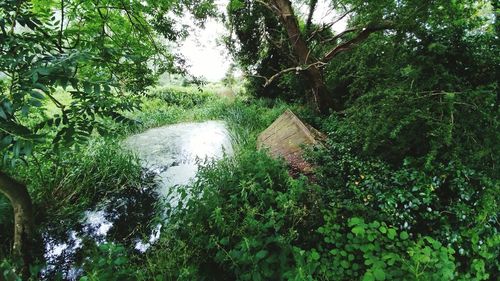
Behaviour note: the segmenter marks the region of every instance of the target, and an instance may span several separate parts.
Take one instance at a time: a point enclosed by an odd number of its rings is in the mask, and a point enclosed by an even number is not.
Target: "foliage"
[[[251,278],[308,280],[355,279],[382,280],[382,275],[388,280],[404,276],[410,280],[440,280],[446,276],[450,279],[487,280],[498,274],[498,242],[497,207],[498,181],[459,162],[435,164],[429,170],[421,167],[425,161],[407,161],[400,167],[365,154],[357,155],[357,131],[348,129],[356,127],[349,120],[332,116],[328,119],[318,119],[298,107],[293,109],[312,123],[319,122],[330,137],[325,149],[311,152],[312,161],[317,165],[316,182],[318,186],[289,178],[283,167],[254,150],[256,135],[279,115],[287,106],[280,103],[274,104],[261,100],[237,101],[233,104],[207,103],[195,115],[204,118],[221,118],[229,122],[230,127],[239,135],[244,135],[235,158],[208,165],[200,172],[198,180],[193,186],[179,188],[185,203],[173,209],[160,241],[146,256],[147,269],[135,272],[144,279],[195,279],[208,276],[218,279],[245,280]],[[341,248],[351,250],[357,265],[341,252],[329,251]],[[360,249],[355,249],[361,244],[369,248],[367,255]],[[299,223],[289,223],[295,219]]]
[[[205,103],[211,98],[213,98],[213,94],[208,93],[203,91],[202,88],[198,89],[199,93],[195,93],[196,89],[189,91],[188,88],[175,89],[173,88],[163,87],[165,88],[156,88],[149,92],[149,95],[162,100],[169,105],[175,105],[187,109],[195,107],[201,106]]]
[[[164,69],[183,74],[183,61],[171,53],[162,40],[178,41],[188,34],[173,18],[190,10],[197,22],[216,14],[213,1],[170,0],[154,1],[9,1],[0,1],[0,152],[3,156],[2,169],[27,183],[35,204],[40,231],[57,229],[64,234],[87,210],[129,188],[141,189],[144,179],[137,158],[121,149],[120,138],[130,133],[175,122],[220,119],[227,121],[237,147],[235,157],[206,163],[192,186],[181,186],[170,191],[182,197],[179,204],[165,203],[167,222],[162,228],[161,240],[141,257],[123,245],[111,243],[85,248],[82,280],[496,280],[500,275],[500,240],[498,216],[499,181],[498,166],[500,152],[498,120],[498,1],[431,1],[355,0],[331,1],[332,7],[341,10],[353,9],[347,28],[369,27],[378,22],[391,22],[391,29],[373,34],[351,51],[340,54],[322,68],[324,82],[342,101],[344,109],[329,116],[315,116],[299,104],[286,104],[279,99],[302,102],[307,90],[302,72],[287,72],[265,89],[261,86],[264,78],[297,64],[283,28],[265,1],[231,0],[228,6],[228,24],[233,33],[225,42],[248,76],[247,92],[273,100],[239,97],[232,103],[217,99],[212,90],[166,87],[147,90]],[[323,148],[308,152],[316,172],[312,177],[291,178],[284,163],[255,150],[256,136],[288,107],[329,136]],[[313,57],[319,58],[337,44],[356,37],[350,31],[341,39],[329,41],[334,32],[298,17],[299,26]],[[0,257],[8,258],[12,233],[3,231],[14,227],[8,200],[0,196]],[[16,278],[13,265],[5,258],[0,265],[4,278]],[[96,137],[112,130],[113,139]],[[21,163],[29,155],[29,165],[3,165]],[[111,121],[139,121],[117,125]],[[84,146],[69,146],[76,141]],[[35,276],[40,268],[32,267]]]
[[[133,277],[134,273],[134,269],[129,266],[129,260],[126,249],[122,246],[109,243],[105,243],[98,246],[95,253],[88,255],[93,258],[89,258],[83,265],[83,275],[77,280],[82,281],[90,281],[107,280],[111,281],[116,280],[137,280]]]
[[[263,153],[244,151],[234,159],[226,159],[216,164],[210,164],[201,170],[199,180],[191,187],[177,191],[182,195],[180,205],[168,218],[169,223],[162,235],[161,245],[148,255],[148,259],[157,260],[162,266],[148,268],[150,276],[169,280],[179,278],[185,280],[199,279],[203,277],[215,280],[238,278],[242,280],[261,280],[278,278],[288,270],[287,263],[292,257],[290,243],[298,238],[297,227],[308,212],[301,201],[307,201],[307,187],[303,181],[296,181],[289,178],[283,166]]]
[[[17,266],[13,264],[6,260],[2,260],[1,262],[0,260],[0,278],[4,278],[1,280],[10,281],[24,281],[22,280],[32,281],[39,280],[37,276],[41,268],[38,266],[30,266],[29,271],[29,275],[27,278],[23,279],[21,278],[16,270]]]
[[[322,234],[324,245],[319,253],[314,250],[310,253],[310,261],[307,265],[311,268],[317,267],[318,275],[325,280],[406,280],[454,280],[455,268],[453,255],[454,250],[429,237],[420,238],[413,240],[406,231],[400,231],[382,222],[374,221],[368,224],[361,218],[353,217],[348,220],[347,225],[337,224],[338,218],[334,213],[325,215],[326,224],[317,230]]]
[[[330,91],[341,97],[346,110],[325,119],[315,118],[310,120],[330,136],[325,149],[311,153],[317,166],[317,183],[325,190],[321,200],[335,208],[340,215],[336,223],[343,226],[343,218],[357,216],[367,221],[390,222],[399,230],[411,233],[414,238],[427,236],[454,250],[455,279],[495,279],[499,272],[498,257],[498,193],[498,154],[498,80],[497,15],[498,3],[487,1],[388,1],[334,1],[333,7],[345,7],[354,11],[349,19],[348,28],[367,26],[382,21],[391,22],[391,30],[372,34],[368,39],[349,52],[340,54],[323,68],[323,76]],[[254,53],[251,60],[244,53],[257,43],[241,39],[238,33],[245,24],[235,27],[236,38],[242,46],[232,52],[251,74],[258,69],[260,62],[278,58],[267,52]],[[250,25],[255,22],[248,36],[259,36],[267,27],[263,14],[257,17],[251,13],[239,20]],[[287,93],[290,85],[294,92],[301,88],[293,85],[302,79],[299,74],[282,75],[275,84]],[[282,28],[269,25],[267,38],[275,38],[264,43],[280,42]],[[244,4],[229,8],[233,14],[258,5],[256,1],[232,1]],[[308,43],[315,57],[328,50],[328,42],[317,47],[313,38]],[[311,39],[307,29],[303,29],[301,36]],[[290,52],[285,47],[281,49],[281,56]],[[325,34],[316,36],[324,39],[332,36]],[[283,63],[273,74],[287,66]],[[269,78],[270,73],[256,72]],[[357,35],[344,36],[347,40]],[[304,26],[299,16],[299,26]]]
[[[133,95],[123,93],[127,89],[135,94],[144,92],[146,87],[155,83],[157,72],[172,71],[183,71],[180,60],[168,52],[159,35],[173,41],[183,38],[187,34],[179,32],[166,15],[169,9],[180,15],[184,10],[191,11],[200,22],[213,13],[214,7],[212,1],[132,1],[116,3],[116,1],[52,1],[45,3],[34,1],[13,0],[1,2],[0,32],[0,72],[4,77],[0,82],[1,149],[5,164],[30,153],[34,144],[47,139],[55,143],[62,141],[70,143],[87,139],[96,128],[102,134],[106,128],[101,119],[108,118],[118,121],[126,120],[120,113],[137,108],[137,100]],[[59,107],[59,114],[35,124],[25,124],[22,119],[38,108],[45,108],[44,98]],[[62,104],[53,95],[57,85],[71,93],[72,100],[71,104]],[[57,135],[47,135],[43,128],[56,129]],[[155,69],[148,66],[154,58]]]
[[[9,0],[0,2],[0,154],[2,158],[0,165],[2,171],[14,166],[31,155],[34,145],[43,143],[56,148],[63,143],[67,148],[76,143],[86,142],[94,132],[106,133],[107,121],[128,121],[121,113],[138,107],[136,95],[155,82],[158,72],[179,70],[174,56],[168,53],[159,33],[171,40],[177,40],[180,34],[165,22],[148,22],[164,18],[170,9],[180,13],[185,10],[192,11],[200,22],[212,12],[214,7],[212,1],[120,1],[46,1]],[[12,190],[8,186],[0,185],[0,192],[7,194],[20,214],[15,223],[17,235],[14,242],[16,255],[24,259],[23,275],[28,275],[27,269],[33,247],[23,246],[36,240],[31,198],[24,185],[19,185],[20,191]],[[62,104],[53,95],[57,85],[69,92],[72,100],[70,104]],[[50,100],[61,112],[47,119],[43,113],[47,105],[43,100]],[[29,117],[34,113],[43,118],[34,124]],[[156,62],[156,69],[149,67],[152,59]],[[129,95],[125,90],[135,91]]]
[[[261,85],[266,81],[261,77],[269,77],[276,73],[279,69],[287,68],[296,65],[294,60],[290,55],[291,49],[286,43],[286,34],[279,24],[279,20],[275,16],[272,11],[261,2],[249,0],[230,0],[228,6],[228,24],[232,34],[226,40],[226,45],[235,59],[248,75],[246,88],[248,92],[256,96],[269,98],[296,99],[301,97],[304,93],[304,87],[300,82],[302,80],[297,81],[290,76],[286,76],[278,85],[274,84],[266,88]]]
[[[359,156],[360,147],[356,145],[357,131],[352,129],[357,126],[346,120],[341,120],[332,117],[324,126],[331,138],[326,149],[311,153],[317,165],[317,177],[319,185],[331,187],[324,194],[344,217],[359,216],[369,220],[390,222],[398,228],[417,235],[426,235],[454,249],[457,262],[457,270],[462,277],[474,273],[473,264],[482,260],[481,264],[486,265],[486,272],[498,272],[498,249],[500,245],[496,242],[499,236],[498,231],[498,178],[491,178],[486,172],[474,169],[456,158],[448,162],[434,163],[423,168],[423,162],[406,159],[403,165],[395,167],[374,157]],[[490,241],[486,246],[485,241]]]

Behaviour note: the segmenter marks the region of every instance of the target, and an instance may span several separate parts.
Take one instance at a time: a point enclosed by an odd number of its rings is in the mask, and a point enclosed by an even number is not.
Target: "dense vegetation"
[[[73,257],[79,280],[496,280],[500,279],[499,188],[499,97],[498,1],[362,1],[352,0],[328,2],[348,22],[345,31],[335,33],[330,24],[311,21],[319,1],[268,1],[230,0],[227,7],[227,24],[232,34],[224,40],[235,61],[245,74],[244,85],[234,101],[218,98],[216,88],[204,85],[153,87],[160,73],[167,71],[185,74],[181,59],[174,56],[165,40],[176,43],[187,35],[175,25],[175,16],[189,10],[198,22],[216,14],[213,1],[7,1],[0,1],[0,147],[3,159],[0,168],[0,280],[68,279],[66,268],[46,273],[43,238],[47,232],[65,236],[89,210],[103,202],[140,193],[148,194],[137,226],[127,226],[124,233],[114,233],[108,242],[85,241],[85,246]],[[182,193],[183,200],[176,207],[146,191],[155,189],[154,176],[142,169],[137,158],[119,145],[126,136],[155,127],[185,121],[224,120],[229,127],[235,147],[235,155],[204,164],[193,184],[172,189],[172,197]],[[315,166],[314,175],[291,175],[285,162],[255,149],[257,136],[287,108],[328,136],[323,147],[305,148],[308,161]],[[133,249],[134,234],[146,235],[158,222],[162,224],[159,240],[143,254]],[[308,12],[303,16],[297,11],[297,4],[306,5]]]

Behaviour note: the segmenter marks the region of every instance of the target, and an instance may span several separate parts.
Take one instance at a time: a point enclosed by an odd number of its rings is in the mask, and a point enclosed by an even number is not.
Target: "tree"
[[[181,39],[187,34],[173,25],[174,20],[166,14],[170,11],[178,15],[186,10],[192,12],[199,21],[214,12],[212,1],[75,1],[68,0],[46,1],[7,0],[0,3],[0,153],[2,157],[0,177],[0,192],[10,200],[14,209],[15,219],[13,253],[24,261],[24,274],[31,260],[35,233],[33,204],[26,186],[13,179],[7,172],[8,168],[25,161],[29,161],[33,148],[45,143],[51,148],[85,141],[93,132],[106,133],[106,120],[127,121],[121,112],[139,107],[137,94],[144,91],[145,87],[154,83],[159,73],[166,71],[183,72],[181,61],[169,52],[160,37],[175,41]],[[72,101],[69,105],[59,101],[53,92],[60,86],[71,94]],[[35,113],[42,111],[51,102],[59,109],[59,114],[49,117]],[[153,59],[156,68],[149,67]]]
[[[290,49],[293,53],[295,62],[293,66],[280,70],[270,77],[260,76],[265,79],[264,87],[268,86],[276,79],[282,75],[289,72],[304,72],[311,92],[310,97],[315,108],[318,112],[327,113],[330,109],[341,110],[340,97],[330,93],[326,86],[321,69],[323,67],[338,54],[349,50],[367,38],[371,33],[385,29],[392,28],[392,24],[388,21],[379,20],[355,27],[351,27],[336,35],[331,34],[330,38],[320,38],[332,47],[323,53],[319,53],[314,49],[320,42],[316,40],[318,35],[325,35],[325,32],[334,24],[355,10],[344,7],[345,12],[335,21],[316,28],[312,31],[312,18],[316,8],[317,1],[309,1],[309,12],[306,25],[301,27],[299,21],[289,0],[251,1],[244,1],[236,0],[231,2],[229,7],[230,15],[241,15],[238,11],[242,9],[258,9],[254,6],[261,6],[266,8],[273,13],[275,17],[279,19],[281,26],[286,33],[288,38]],[[233,23],[233,28],[237,30],[236,33],[241,42],[241,32],[238,32],[238,22],[235,18],[231,18]],[[352,34],[355,34],[355,36],[337,44],[331,44]],[[274,45],[279,45],[269,35],[270,43]],[[271,27],[267,30],[276,33],[276,29]],[[266,25],[270,20],[265,20]],[[270,15],[261,14],[265,17]]]
[[[332,90],[325,76],[325,70],[335,60],[342,60],[341,55],[362,44],[374,33],[387,37],[403,36],[410,35],[420,37],[427,31],[426,27],[435,26],[433,18],[447,11],[465,10],[469,12],[479,9],[478,6],[485,5],[488,1],[481,2],[469,1],[458,3],[447,1],[396,1],[392,0],[362,1],[354,0],[332,1],[330,7],[339,14],[338,18],[326,23],[314,24],[311,20],[316,10],[317,1],[306,1],[309,8],[306,21],[297,15],[290,0],[255,0],[232,0],[228,7],[230,24],[236,36],[236,40],[241,46],[233,47],[232,52],[236,59],[247,66],[247,73],[264,81],[263,86],[267,88],[276,84],[280,86],[292,79],[288,78],[277,81],[290,73],[296,73],[310,87],[310,99],[318,111],[325,113],[331,108],[339,110],[344,107],[344,101],[349,98]],[[278,57],[288,57],[292,54],[292,59],[280,64],[271,76],[268,71],[262,71],[262,63],[274,57],[274,61],[278,61]],[[269,51],[260,51],[249,57],[248,52],[256,40],[264,41],[260,45]],[[348,24],[346,29],[336,34],[331,28],[341,19],[348,19]],[[454,17],[447,14],[441,19],[451,24],[453,20],[468,20],[468,15],[460,14],[464,17]],[[279,26],[273,25],[272,16],[280,22]],[[284,33],[289,43],[284,47],[283,37]],[[276,57],[276,51],[270,52],[276,49],[282,53]],[[260,11],[267,8],[268,13]]]

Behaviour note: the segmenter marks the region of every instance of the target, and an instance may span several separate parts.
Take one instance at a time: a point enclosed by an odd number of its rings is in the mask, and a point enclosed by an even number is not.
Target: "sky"
[[[190,16],[186,15],[182,20],[184,24],[189,24],[193,30],[185,41],[180,47],[180,53],[185,57],[187,62],[190,66],[188,69],[191,74],[198,77],[204,76],[209,81],[214,82],[219,81],[224,77],[232,62],[232,61],[225,47],[221,44],[217,43],[223,35],[228,32],[223,24],[217,19],[209,19],[205,24],[205,28],[201,28],[194,25]],[[228,0],[217,0],[216,2],[220,12],[225,12]]]
[[[232,60],[224,46],[221,44],[217,43],[222,36],[228,32],[223,24],[219,21],[215,19],[210,19],[205,23],[205,29],[194,25],[189,15],[185,16],[182,20],[185,24],[189,24],[193,30],[186,40],[180,47],[179,52],[185,57],[187,62],[190,66],[188,69],[191,74],[198,77],[205,77],[207,81],[214,82],[219,81],[224,77],[232,62]],[[313,18],[313,23],[323,23],[330,22],[338,16],[327,4],[332,0],[319,0],[317,8]],[[220,12],[225,13],[228,0],[217,0],[216,2]],[[333,26],[333,29],[338,32],[343,30],[347,24],[345,19]],[[296,6],[297,12],[306,15],[308,11],[307,5]]]

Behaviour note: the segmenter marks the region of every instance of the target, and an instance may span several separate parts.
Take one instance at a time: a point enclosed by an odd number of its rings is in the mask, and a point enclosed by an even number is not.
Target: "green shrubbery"
[[[318,118],[303,108],[278,101],[237,99],[232,105],[211,97],[189,110],[184,95],[169,95],[170,102],[165,102],[158,93],[145,98],[142,112],[135,112],[130,116],[141,121],[141,126],[119,128],[126,133],[175,122],[220,119],[227,121],[234,140],[236,156],[213,163],[206,163],[193,186],[180,187],[175,192],[182,195],[182,204],[173,208],[167,204],[168,216],[159,241],[143,256],[118,244],[108,243],[85,250],[82,280],[252,280],[494,280],[498,275],[500,237],[498,233],[498,181],[489,170],[481,169],[479,162],[488,163],[488,153],[471,155],[460,149],[463,138],[452,138],[445,157],[431,157],[433,148],[418,154],[403,153],[391,147],[382,150],[379,145],[394,129],[381,127],[367,138],[369,121],[383,113],[397,115],[400,111],[377,111],[378,102],[387,103],[389,97],[384,96],[370,102],[374,107],[365,108],[353,106],[344,118],[333,115],[328,118]],[[55,155],[41,165],[20,169],[19,175],[33,175],[29,181],[38,206],[43,206],[42,219],[48,214],[65,222],[60,228],[67,228],[72,223],[67,218],[75,218],[109,193],[119,192],[125,185],[140,186],[141,171],[136,158],[120,150],[119,142],[96,140],[85,146]],[[310,161],[316,164],[316,172],[313,182],[306,178],[291,178],[283,163],[255,150],[256,136],[279,116],[289,106],[304,119],[319,126],[329,137],[325,147],[308,153]],[[438,141],[443,139],[424,131],[419,135],[413,131],[420,143],[428,143],[427,148],[441,147]],[[412,139],[411,131],[399,130],[392,138],[393,143],[405,143]],[[454,126],[465,126],[466,118],[456,117]],[[468,128],[470,134],[479,134],[471,122]],[[187,95],[206,95],[202,93],[191,93]]]
[[[323,186],[324,178],[317,180],[322,187],[309,183],[305,178],[291,179],[283,165],[260,152],[244,150],[233,159],[226,159],[203,168],[195,185],[181,189],[186,201],[171,214],[161,240],[147,256],[149,268],[139,273],[144,279],[167,280],[341,280],[361,279],[366,280],[484,280],[490,278],[497,265],[498,239],[487,225],[477,225],[475,230],[464,230],[470,219],[460,227],[447,222],[440,209],[436,212],[427,210],[440,203],[424,198],[420,203],[419,192],[406,191],[402,181],[398,187],[387,185],[391,179],[400,179],[401,175],[391,176],[387,167],[386,173],[380,173],[381,169],[367,169],[357,180],[354,175],[352,185],[343,188],[338,185]],[[482,229],[489,233],[481,237],[481,246],[468,234],[477,233]],[[417,174],[405,179],[409,187]],[[404,204],[417,204],[415,208],[405,208]],[[379,190],[375,192],[366,186],[378,186]],[[417,194],[410,198],[405,198],[404,193]],[[459,240],[447,240],[447,237],[459,237]],[[331,183],[336,180],[341,181],[340,177],[333,177]],[[416,222],[411,217],[416,217],[423,220]],[[432,229],[426,228],[427,219]],[[428,184],[421,183],[429,190]],[[388,182],[382,182],[387,176]]]
[[[499,241],[497,215],[498,180],[490,176],[484,171],[474,169],[475,159],[461,161],[456,157],[436,157],[429,161],[430,150],[394,161],[381,154],[371,154],[370,142],[378,143],[362,136],[365,132],[348,111],[348,118],[317,119],[295,107],[306,119],[320,124],[329,137],[325,149],[310,152],[310,159],[317,165],[315,182],[290,178],[284,166],[264,154],[254,151],[256,134],[273,121],[287,106],[281,103],[270,104],[263,101],[237,102],[233,105],[210,107],[206,114],[227,120],[234,131],[245,136],[236,158],[210,164],[200,172],[198,181],[192,186],[182,189],[187,200],[183,207],[172,210],[168,225],[159,244],[146,256],[148,269],[138,271],[144,279],[168,280],[181,279],[234,280],[266,280],[273,279],[296,280],[395,280],[486,280],[498,277],[498,263]],[[422,135],[420,142],[437,142],[435,135]],[[395,141],[404,142],[407,137],[403,134],[394,134]],[[451,142],[459,144],[461,140],[455,139]],[[450,149],[450,155],[457,155]]]
[[[391,130],[386,130],[382,127],[368,138],[366,134],[368,130],[361,125],[377,124],[390,126],[398,121],[386,123],[374,119],[376,115],[365,114],[371,110],[358,105],[352,107],[345,118],[332,117],[323,123],[323,129],[330,137],[325,149],[310,153],[317,166],[317,183],[325,188],[324,197],[335,206],[336,212],[341,218],[360,217],[368,221],[384,222],[410,234],[411,239],[418,244],[419,237],[427,236],[453,250],[455,273],[454,279],[483,280],[497,276],[500,268],[499,260],[500,240],[498,229],[498,205],[499,183],[498,178],[491,174],[490,159],[487,153],[472,155],[463,150],[464,137],[453,138],[447,146],[446,140],[437,138],[436,134],[426,134],[424,130],[413,130],[391,136],[394,143],[405,143],[416,138],[422,144],[427,143],[428,148],[446,147],[445,153],[438,153],[439,157],[435,157],[431,148],[421,155],[402,153],[399,149],[390,148],[376,152],[371,148],[382,143],[381,139],[387,140]],[[459,127],[469,124],[468,134],[479,134],[484,133],[483,140],[495,134],[490,127],[475,126],[463,120],[458,123],[461,117],[456,117],[454,126]],[[406,109],[396,107],[385,114],[393,116]],[[404,158],[394,162],[387,158],[399,152]],[[387,102],[383,99],[370,103],[375,107]],[[476,157],[485,157],[482,161],[483,165],[478,165]],[[494,146],[486,147],[490,151],[499,148]],[[420,280],[434,280],[429,276]],[[456,114],[466,114],[457,110]],[[479,145],[474,149],[481,150]]]
[[[361,218],[355,217],[348,219],[347,223],[338,223],[339,218],[335,211],[325,215],[325,224],[317,230],[323,237],[319,253],[314,250],[310,253],[309,267],[314,268],[316,279],[335,280],[453,280],[455,272],[455,267],[453,254],[454,250],[446,247],[434,239],[428,236],[421,238],[411,239],[408,232],[399,230],[382,222],[374,221],[368,224]]]
[[[98,281],[105,280],[107,281],[138,280],[134,277],[136,274],[134,267],[130,266],[131,261],[129,257],[129,252],[125,247],[111,243],[104,243],[95,248],[93,252],[89,254],[89,258],[84,261],[82,265],[82,268],[84,272],[84,276],[80,277],[78,281]]]
[[[149,96],[160,99],[167,103],[169,105],[174,105],[182,107],[187,109],[202,105],[211,99],[215,98],[214,93],[210,93],[205,90],[201,88],[182,88],[162,87],[153,89],[148,93],[148,97]]]
[[[199,178],[192,187],[186,187],[183,191],[186,196],[186,201],[170,215],[159,245],[148,254],[148,259],[158,261],[148,268],[148,276],[158,278],[155,280],[171,280],[179,278],[183,280],[197,280],[206,278],[210,280],[261,280],[278,279],[293,268],[293,244],[302,239],[307,239],[304,218],[309,215],[308,202],[312,200],[309,196],[316,191],[303,180],[294,180],[289,177],[284,166],[261,152],[243,151],[232,159],[226,159],[207,166],[200,171]]]

